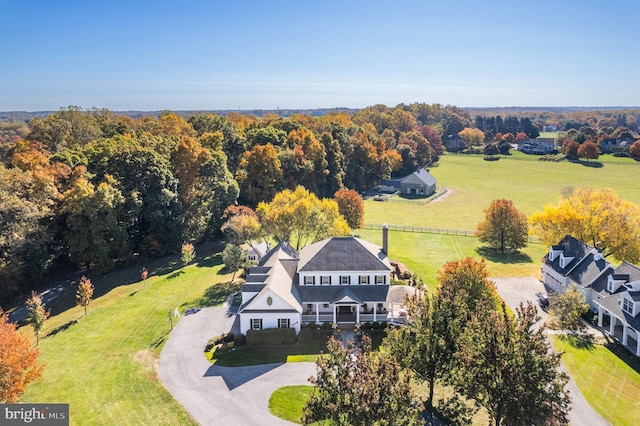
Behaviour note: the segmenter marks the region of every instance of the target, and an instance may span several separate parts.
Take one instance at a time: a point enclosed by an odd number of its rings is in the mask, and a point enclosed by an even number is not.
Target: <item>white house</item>
[[[520,145],[520,150],[525,153],[532,154],[549,154],[553,152],[555,148],[554,142],[554,138],[539,138],[535,139],[531,139],[525,142]]]
[[[603,297],[596,302],[599,308],[598,313],[598,325],[603,328],[603,320],[605,316],[609,317],[608,334],[621,339],[621,344],[640,357],[640,268],[624,261],[609,277],[606,288],[603,292]]]
[[[567,234],[557,245],[550,246],[548,254],[543,258],[542,274],[542,282],[551,290],[564,294],[567,288],[575,285],[577,290],[581,292],[585,300],[593,311],[598,311],[596,302],[601,296],[600,294],[606,285],[607,277],[613,273],[614,267],[606,261],[599,250]]]
[[[251,329],[273,328],[277,327],[292,328],[299,332],[302,324],[313,322],[319,324],[325,322],[351,327],[364,322],[401,321],[398,299],[390,289],[390,276],[392,269],[386,253],[387,231],[385,227],[384,232],[385,249],[355,237],[333,237],[307,246],[298,253],[286,243],[280,243],[265,256],[257,266],[251,268],[242,287],[242,304],[239,310],[241,332],[245,333]]]
[[[269,244],[266,242],[258,242],[260,243],[244,244],[242,248],[247,251],[246,260],[250,262],[258,262],[268,253],[269,249]]]
[[[427,197],[433,195],[436,190],[436,180],[425,168],[421,168],[410,174],[401,178],[386,180],[379,185],[378,190],[382,192],[398,192],[410,195],[421,195]]]

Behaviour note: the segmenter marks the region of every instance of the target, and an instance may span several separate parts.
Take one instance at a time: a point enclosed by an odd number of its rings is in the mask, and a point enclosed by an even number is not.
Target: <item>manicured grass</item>
[[[78,307],[64,308],[65,301],[73,300],[73,288],[54,302],[57,312],[47,323],[49,334],[40,340],[40,361],[47,364],[42,379],[28,387],[20,402],[57,403],[70,403],[70,423],[92,425],[109,424],[194,424],[193,420],[180,404],[175,401],[158,380],[156,374],[159,353],[170,331],[169,310],[178,307],[181,313],[186,307],[220,303],[234,286],[224,284],[231,277],[221,272],[222,266],[216,248],[211,246],[197,251],[204,253],[195,264],[176,270],[164,269],[176,259],[163,259],[146,265],[151,273],[146,282],[139,282],[140,266],[92,280],[96,288],[97,297],[89,307],[87,316],[82,318],[82,309]],[[31,327],[23,327],[22,331],[31,334]]]
[[[210,354],[208,358],[212,363],[222,366],[233,367],[274,363],[299,362],[314,362],[321,351],[326,352],[326,340],[321,337],[317,337],[314,341],[308,344],[278,345],[251,345],[247,344],[234,348],[234,350],[225,352],[215,352],[212,358]]]
[[[303,409],[310,397],[313,386],[299,385],[301,386],[287,386],[277,389],[271,396],[269,400],[269,410],[274,415],[297,424],[301,424],[302,413]]]
[[[484,161],[482,155],[448,154],[441,157],[438,166],[430,168],[431,174],[438,180],[438,184],[449,189],[449,194],[423,206],[407,203],[395,203],[365,200],[365,223],[384,223],[473,230],[484,217],[483,212],[493,199],[504,198],[512,200],[517,208],[529,216],[548,203],[555,203],[561,194],[573,188],[591,187],[596,188],[610,188],[616,191],[621,198],[640,204],[640,187],[637,183],[637,176],[640,171],[640,163],[628,158],[622,158],[606,155],[595,161],[574,163],[566,161],[556,163],[539,161],[537,156],[514,152],[512,156],[504,157],[497,161]]]
[[[560,352],[564,352],[562,359],[572,377],[591,406],[614,425],[637,425],[640,418],[640,362],[627,353],[621,348],[615,346],[609,347],[597,344],[591,345],[580,345],[578,339],[567,337],[551,336],[555,349]]]
[[[539,276],[541,264],[540,260],[544,255],[547,249],[543,244],[530,244],[518,254],[507,254],[503,255],[483,250],[482,245],[476,238],[439,234],[415,233],[396,231],[389,231],[389,256],[393,259],[401,262],[423,279],[428,286],[432,288],[436,281],[436,274],[445,262],[471,257],[478,259],[485,258],[487,262],[487,269],[491,277],[520,276]],[[367,230],[361,229],[356,232],[365,240],[378,244],[382,244],[382,234],[380,230]]]

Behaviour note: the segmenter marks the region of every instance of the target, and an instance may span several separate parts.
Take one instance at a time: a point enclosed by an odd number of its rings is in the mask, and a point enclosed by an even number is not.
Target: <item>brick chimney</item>
[[[382,227],[382,250],[388,257],[388,228],[387,224],[383,224]]]

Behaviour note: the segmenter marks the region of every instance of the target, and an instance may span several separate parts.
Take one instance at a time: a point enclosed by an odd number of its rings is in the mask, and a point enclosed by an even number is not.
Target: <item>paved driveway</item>
[[[158,368],[158,378],[179,403],[183,405],[193,418],[202,425],[226,424],[231,425],[288,425],[292,424],[270,414],[268,408],[268,400],[272,392],[281,386],[309,384],[307,378],[315,374],[315,363],[296,363],[274,364],[244,367],[218,367],[210,364],[204,357],[203,350],[209,338],[232,330],[236,316],[226,305],[222,307],[200,309],[184,315],[171,333],[161,353]]]
[[[494,279],[496,286],[498,292],[508,306],[515,310],[521,302],[525,305],[526,301],[530,301],[538,307],[538,311],[543,321],[548,317],[547,313],[541,310],[537,302],[536,292],[546,292],[543,284],[537,279],[533,277],[516,277],[514,278],[504,278]],[[572,399],[571,410],[569,413],[569,418],[571,425],[580,426],[592,426],[609,425],[611,424],[601,417],[588,403],[571,377],[569,375],[570,379],[567,386]],[[561,370],[568,374],[564,364],[561,364]]]

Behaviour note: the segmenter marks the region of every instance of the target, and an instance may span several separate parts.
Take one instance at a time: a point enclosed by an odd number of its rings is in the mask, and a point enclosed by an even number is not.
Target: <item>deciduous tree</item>
[[[593,159],[598,159],[599,155],[599,150],[598,145],[591,141],[586,141],[580,145],[578,149],[578,154],[577,152],[579,158],[584,158],[588,160]]]
[[[581,329],[581,316],[585,314],[589,309],[589,305],[585,303],[584,297],[577,289],[575,285],[567,288],[564,294],[553,294],[549,299],[549,312],[552,317],[552,325],[559,329],[575,331]]]
[[[27,301],[26,304],[28,314],[27,316],[28,322],[32,325],[36,339],[36,345],[39,345],[39,334],[44,328],[47,320],[51,312],[46,310],[41,298],[34,290],[31,296]]]
[[[568,424],[567,414],[569,409],[570,398],[565,386],[568,380],[567,375],[559,371],[560,355],[551,352],[542,328],[534,331],[534,324],[539,320],[534,306],[530,303],[519,307],[515,318],[508,315],[503,305],[499,311],[479,312],[471,321],[460,338],[460,349],[455,355],[458,365],[455,373],[456,388],[467,397],[475,400],[477,404],[486,408],[495,426],[517,424]]]
[[[362,340],[362,348],[355,348],[352,341],[346,347],[332,337],[327,344],[328,355],[321,354],[316,361],[317,375],[309,379],[314,385],[310,399],[304,408],[302,422],[306,425],[318,422],[328,422],[337,425],[420,425],[417,406],[412,397],[408,375],[403,374],[394,358],[386,358],[371,350],[371,340],[365,335]]]
[[[241,201],[251,206],[256,206],[259,202],[271,199],[282,188],[283,176],[282,166],[275,148],[270,144],[265,145],[257,145],[245,153],[240,164],[236,177],[240,186],[240,191]]]
[[[16,331],[16,324],[9,323],[7,316],[0,308],[0,403],[16,403],[18,399],[24,391],[26,385],[37,380],[41,377],[44,367],[43,365],[38,365],[37,360],[39,353],[37,349],[32,348],[30,342],[26,335]]]
[[[481,130],[474,128],[467,127],[458,133],[459,137],[464,140],[467,144],[467,146],[479,146],[483,144],[484,140],[484,134]]]
[[[87,307],[91,302],[93,297],[94,287],[90,280],[84,276],[82,276],[79,282],[78,287],[76,293],[76,303],[84,308],[84,315],[87,316]]]
[[[192,243],[183,243],[181,249],[181,260],[182,262],[185,266],[192,262],[195,258],[195,249]]]
[[[535,212],[529,219],[534,234],[540,237],[541,241],[547,245],[555,244],[568,234],[601,250],[605,257],[611,256],[620,261],[627,261],[631,263],[636,263],[640,261],[640,207],[633,203],[620,199],[613,190],[585,189],[577,189],[568,198],[562,199],[556,204],[547,204],[542,211]]]
[[[354,190],[342,189],[335,193],[334,198],[338,205],[339,212],[345,219],[350,228],[357,229],[364,227],[364,203],[360,194]]]
[[[629,148],[629,154],[635,159],[640,159],[640,139],[634,142]]]
[[[222,259],[225,266],[228,271],[233,273],[231,280],[233,282],[236,274],[245,261],[246,257],[246,252],[236,245],[232,244],[227,244],[224,249],[222,253]]]
[[[258,205],[257,212],[261,220],[262,225],[266,233],[273,236],[279,241],[288,241],[298,249],[305,245],[330,236],[348,235],[350,231],[347,222],[339,212],[337,202],[327,199],[320,199],[300,185],[295,191],[285,190],[276,194],[272,201],[268,203],[262,202]]]
[[[488,208],[484,210],[485,220],[477,225],[476,235],[481,242],[485,243],[490,247],[504,253],[508,250],[518,250],[526,246],[528,241],[528,225],[527,218],[525,214],[516,209],[511,200],[501,199],[492,201]]]

